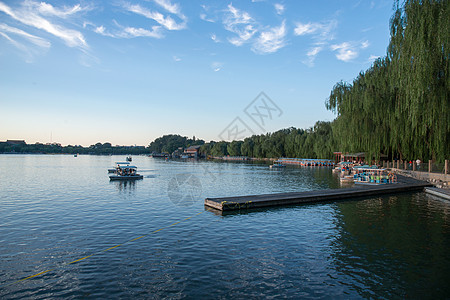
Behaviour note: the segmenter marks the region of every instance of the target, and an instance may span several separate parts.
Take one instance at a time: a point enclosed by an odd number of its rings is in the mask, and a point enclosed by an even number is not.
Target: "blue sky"
[[[229,139],[225,133],[236,129],[242,137],[290,127],[309,128],[318,120],[333,121],[334,115],[325,109],[324,103],[334,84],[341,80],[351,81],[359,72],[368,68],[376,57],[384,56],[389,39],[389,19],[392,14],[393,1],[366,1],[362,0],[332,1],[186,1],[164,0],[132,1],[0,1],[0,140],[25,139],[28,143],[43,142],[89,145],[100,141],[123,145],[145,145],[161,135],[172,133],[212,140]],[[256,98],[263,91],[268,99]]]

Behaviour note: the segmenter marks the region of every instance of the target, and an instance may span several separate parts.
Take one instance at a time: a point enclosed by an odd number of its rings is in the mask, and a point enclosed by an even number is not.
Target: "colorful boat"
[[[355,184],[370,185],[375,185],[390,184],[397,183],[397,179],[396,175],[384,169],[379,169],[374,166],[372,167],[365,166],[363,167],[356,167],[352,170],[354,170],[353,181],[354,179]]]

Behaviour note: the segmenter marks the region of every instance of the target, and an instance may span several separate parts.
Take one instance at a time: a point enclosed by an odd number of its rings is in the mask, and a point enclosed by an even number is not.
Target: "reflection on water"
[[[205,211],[204,202],[205,197],[216,197],[335,188],[339,187],[339,179],[333,175],[330,168],[304,168],[288,167],[280,172],[272,172],[266,164],[230,163],[202,161],[164,161],[141,156],[133,157],[133,162],[144,176],[144,180],[110,182],[106,170],[124,157],[44,155],[0,155],[0,299],[31,298],[48,299],[79,298],[281,298],[447,298],[450,292],[447,282],[450,271],[450,204],[423,193],[397,195],[357,200],[309,204],[216,214]],[[11,283],[46,270],[53,270],[16,284]],[[66,264],[81,258],[86,258],[72,264]]]
[[[120,180],[116,181],[111,181],[112,184],[115,184],[116,188],[121,192],[125,192],[126,191],[131,192],[135,191],[136,187],[136,180]]]
[[[450,294],[449,280],[450,268],[450,206],[448,202],[433,199],[423,192],[413,194],[405,194],[359,201],[337,203],[339,238],[335,240],[332,246],[334,250],[333,255],[336,262],[335,269],[338,273],[343,274],[350,279],[347,284],[356,290],[362,296],[366,298],[424,298],[437,299]]]

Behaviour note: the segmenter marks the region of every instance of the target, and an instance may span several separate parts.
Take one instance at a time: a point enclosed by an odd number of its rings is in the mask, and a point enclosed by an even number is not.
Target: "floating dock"
[[[352,198],[361,197],[376,196],[388,194],[416,191],[422,191],[427,187],[433,186],[427,182],[412,179],[399,176],[399,182],[395,184],[388,184],[372,186],[357,186],[349,188],[321,190],[301,192],[282,193],[242,196],[215,198],[206,198],[204,205],[221,211],[229,211],[233,210],[257,208],[273,206],[282,206],[317,202],[341,200],[347,200]]]
[[[333,160],[325,159],[313,159],[293,158],[278,158],[277,162],[288,165],[312,166],[334,166],[334,162]]]

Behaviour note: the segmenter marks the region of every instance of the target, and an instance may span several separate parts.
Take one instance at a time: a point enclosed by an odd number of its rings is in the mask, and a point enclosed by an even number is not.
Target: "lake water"
[[[38,299],[61,298],[220,298],[422,298],[449,298],[450,291],[450,202],[422,193],[411,193],[363,199],[236,212],[223,215],[204,210],[203,198],[212,197],[323,189],[340,187],[330,168],[287,168],[281,171],[271,171],[265,164],[167,161],[134,155],[132,162],[145,179],[134,182],[110,182],[106,171],[117,161],[124,160],[125,156],[12,155],[0,155],[0,298],[31,298]]]

